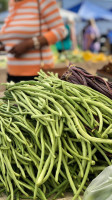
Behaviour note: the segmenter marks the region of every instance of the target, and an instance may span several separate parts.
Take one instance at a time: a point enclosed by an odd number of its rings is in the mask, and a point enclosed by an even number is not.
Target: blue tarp
[[[64,2],[62,4],[64,9],[68,9],[69,10],[76,7],[76,9],[78,5],[82,3],[82,0],[62,0],[64,1],[60,0],[58,1]]]
[[[0,22],[4,22],[5,19],[8,15],[8,11],[3,11],[5,12],[1,12],[0,15]]]
[[[83,0],[56,0],[62,2],[63,2],[63,7],[64,9],[68,9],[69,10],[74,9],[74,12],[76,9],[76,13],[80,5],[81,4],[85,1]],[[87,0],[90,2],[94,4],[107,10],[112,10],[112,0]]]
[[[97,6],[97,5],[92,3],[89,1],[85,1],[82,5],[80,9],[79,10],[78,14],[82,19],[87,20],[92,19],[92,18],[96,20],[99,19],[112,20],[112,14],[111,12],[107,10],[102,7]]]
[[[74,6],[69,8],[68,10],[69,10],[73,12],[78,13],[80,8],[82,4],[83,3],[80,3]]]

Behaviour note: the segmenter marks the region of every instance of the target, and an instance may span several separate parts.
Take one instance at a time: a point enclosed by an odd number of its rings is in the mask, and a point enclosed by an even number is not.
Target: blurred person
[[[67,19],[64,20],[65,22],[66,36],[63,40],[59,41],[56,43],[56,47],[59,53],[60,52],[61,52],[73,49],[73,44],[74,46],[73,42],[75,41],[75,36],[74,35],[75,33],[73,29],[74,29],[74,24],[71,20]]]
[[[111,55],[112,53],[112,30],[109,30],[107,35],[109,46],[109,51]]]
[[[94,20],[92,19],[93,20],[89,20],[87,25],[84,27],[83,32],[83,49],[85,50],[89,50],[93,52],[99,52],[100,50],[100,43],[99,40],[98,42],[100,35],[99,31]]]
[[[75,20],[71,20],[70,18],[69,23],[71,31],[71,35],[72,47],[71,47],[73,51],[76,47],[77,49],[77,44],[76,31],[75,24]]]
[[[61,17],[60,16],[56,1],[54,0],[9,0],[9,15],[4,24],[0,33],[0,40],[2,43],[0,46],[0,50],[5,50],[8,54],[7,53],[8,61],[8,81],[12,81],[17,82],[23,80],[30,80],[34,78],[40,70],[41,68],[46,69],[54,67],[54,64],[51,50],[49,45],[54,44],[58,41],[63,39],[66,34],[65,28]]]

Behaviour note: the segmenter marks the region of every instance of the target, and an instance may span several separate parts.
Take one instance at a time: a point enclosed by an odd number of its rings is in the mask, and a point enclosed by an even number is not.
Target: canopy
[[[73,11],[76,13],[78,12],[81,6],[84,1],[85,0],[63,0],[63,8],[66,9]],[[112,12],[112,0],[90,0],[88,1],[94,4],[107,10],[111,10]],[[60,1],[62,0],[57,0]]]
[[[79,17],[78,16],[76,13],[63,9],[60,9],[60,13],[63,18],[67,18],[71,20],[73,20]]]
[[[82,4],[83,3],[80,3],[74,6],[69,8],[69,10],[73,12],[78,13],[79,10]]]
[[[89,1],[85,1],[82,5],[80,9],[79,10],[78,15],[83,19],[87,20],[92,19],[92,18],[97,20],[98,19],[112,20],[112,14],[111,12],[107,10],[102,7],[97,6],[97,5],[92,3]]]

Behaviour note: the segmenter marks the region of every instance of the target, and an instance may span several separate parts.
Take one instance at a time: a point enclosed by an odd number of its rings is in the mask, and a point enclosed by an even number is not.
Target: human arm
[[[15,57],[19,57],[28,51],[35,48],[34,43],[32,39],[32,38],[25,40],[22,42],[14,46],[9,52],[10,53],[14,54]],[[40,48],[42,48],[44,46],[48,45],[48,43],[46,39],[46,38],[43,37],[45,36],[40,36],[39,35],[38,40],[40,44]]]
[[[41,11],[43,14],[44,19],[48,27],[48,30],[45,34],[44,32],[44,36],[48,42],[49,45],[55,44],[57,42],[64,39],[65,38],[67,33],[66,30],[65,25],[64,27],[63,21],[60,15],[59,9],[55,0],[43,0],[42,6],[41,7]]]

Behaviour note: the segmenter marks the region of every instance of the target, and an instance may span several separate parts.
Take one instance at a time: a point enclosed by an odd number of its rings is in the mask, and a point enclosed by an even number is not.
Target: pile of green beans
[[[60,80],[56,74],[47,75],[42,71],[41,71],[37,80],[31,81],[24,81],[15,84],[11,83],[8,83],[4,96],[0,103],[0,184],[0,194],[5,193],[7,196],[7,200],[34,199],[42,200],[53,199],[63,196],[66,191],[73,191],[73,200],[77,199],[81,200],[80,194],[84,192],[90,181],[95,177],[106,167],[111,164],[112,152],[112,100],[88,87],[80,85],[76,85]]]

